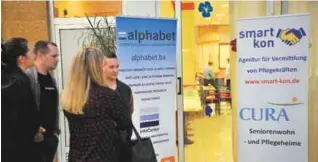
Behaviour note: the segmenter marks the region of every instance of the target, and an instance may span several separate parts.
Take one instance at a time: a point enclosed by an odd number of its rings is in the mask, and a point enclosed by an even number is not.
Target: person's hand
[[[46,130],[41,126],[39,127],[41,128],[39,128],[37,133],[36,134],[34,138],[34,142],[37,142],[38,143],[43,141],[44,139],[44,135],[42,134],[44,134]]]
[[[231,50],[234,52],[238,51],[237,50],[236,43],[236,38],[230,42]]]

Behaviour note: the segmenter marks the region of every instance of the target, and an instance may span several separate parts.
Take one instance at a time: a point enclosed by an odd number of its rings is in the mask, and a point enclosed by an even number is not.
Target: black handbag
[[[157,162],[155,151],[151,140],[150,138],[142,138],[134,126],[133,125],[133,130],[137,138],[137,139],[131,141],[130,148],[132,161],[130,162]]]
[[[128,140],[125,138],[128,132],[118,130],[119,132],[120,138],[117,144],[116,145],[119,153],[118,156],[119,162],[157,162],[155,151],[152,142],[150,138],[141,138],[140,134],[139,133],[136,129],[134,125],[132,123],[132,128],[137,138],[138,139],[132,140]],[[128,105],[123,99],[120,93],[117,90],[117,94],[120,99],[124,102],[127,107]],[[127,136],[130,137],[130,136],[131,135]]]

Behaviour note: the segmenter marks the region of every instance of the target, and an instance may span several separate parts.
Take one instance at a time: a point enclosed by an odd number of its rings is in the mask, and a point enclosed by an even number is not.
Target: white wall
[[[140,16],[155,17],[159,17],[160,15],[160,0],[123,0],[122,3],[123,15],[128,16]]]

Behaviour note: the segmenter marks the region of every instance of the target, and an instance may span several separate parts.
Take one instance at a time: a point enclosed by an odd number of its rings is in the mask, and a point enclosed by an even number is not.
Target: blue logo
[[[140,118],[140,128],[145,128],[150,127],[159,126],[159,113],[153,113],[155,114],[151,114],[141,115]]]
[[[207,18],[211,17],[211,12],[213,12],[213,7],[212,7],[210,2],[208,1],[203,2],[205,3],[201,2],[198,8],[198,11],[202,13],[202,17]]]
[[[159,113],[149,113],[151,114],[146,114],[140,115],[140,129],[141,127],[140,133],[145,133],[156,132],[160,130],[159,124],[160,126],[159,119]]]
[[[297,44],[302,38],[302,37],[306,36],[306,34],[303,28],[297,29],[291,28],[293,29],[284,29],[286,30],[279,29],[277,33],[276,37],[281,39],[284,43],[290,46]]]
[[[288,114],[285,108],[242,108],[239,113],[239,116],[241,120],[245,120],[250,121],[250,120],[255,121],[289,121],[289,119]]]
[[[244,39],[252,38],[253,40],[253,47],[256,48],[265,48],[274,47],[275,43],[275,39],[278,38],[287,45],[289,46],[296,45],[306,34],[303,28],[297,29],[291,28],[293,29],[287,29],[281,30],[283,29],[278,29],[277,32],[273,28],[269,28],[267,29],[250,30],[240,31],[239,34],[239,38],[241,39],[246,38]]]
[[[142,31],[134,30],[136,31],[128,32],[118,32],[117,35],[119,40],[134,40],[139,42],[137,43],[140,43],[145,40],[161,41],[165,41],[176,40],[176,36],[175,32],[164,32],[160,30],[155,32],[147,31],[149,30]]]
[[[118,35],[118,39],[121,40],[127,40],[128,36],[127,32],[119,32],[117,33]]]

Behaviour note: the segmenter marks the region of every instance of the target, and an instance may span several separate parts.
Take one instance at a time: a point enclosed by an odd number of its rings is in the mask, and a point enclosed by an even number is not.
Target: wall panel
[[[7,39],[11,37],[23,37],[27,38],[30,42],[34,43],[38,40],[47,40],[49,36],[48,32],[47,11],[47,3],[44,1],[1,1],[1,17],[2,19],[1,23],[2,27],[1,30],[2,38]]]

